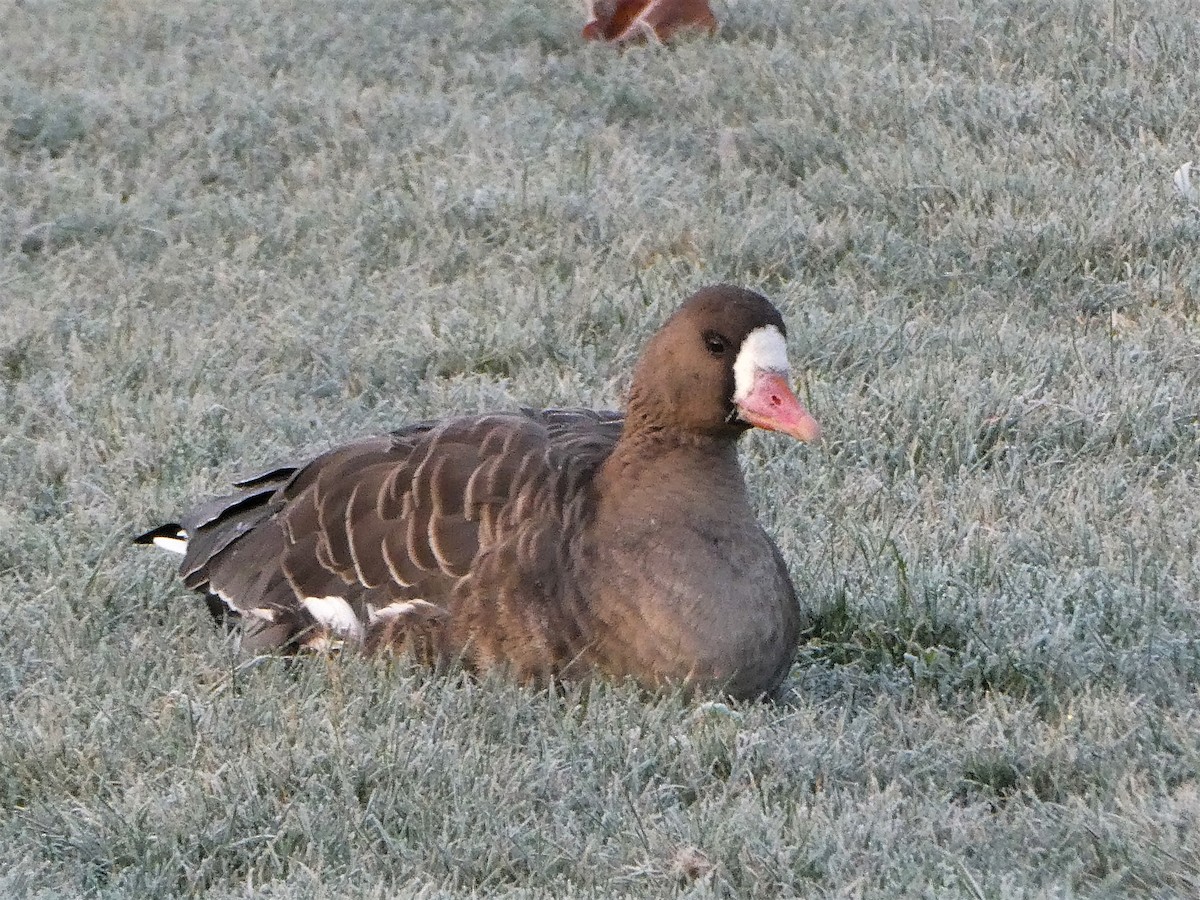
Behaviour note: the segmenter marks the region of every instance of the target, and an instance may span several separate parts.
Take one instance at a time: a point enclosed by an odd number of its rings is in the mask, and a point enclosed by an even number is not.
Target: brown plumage
[[[668,41],[676,33],[682,30],[699,30],[716,31],[718,23],[710,8],[708,0],[588,0],[589,21],[585,25],[581,35],[588,40],[599,40],[620,44],[645,41],[660,43]]]
[[[137,539],[185,553],[180,572],[186,586],[204,592],[215,615],[240,619],[248,648],[318,648],[337,642],[411,653],[428,662],[459,660],[471,670],[504,669],[523,681],[585,677],[595,672],[656,687],[674,683],[720,687],[741,698],[771,693],[781,684],[794,658],[802,616],[779,550],[754,518],[737,458],[736,439],[753,424],[812,441],[820,430],[787,386],[783,318],[765,298],[737,287],[717,286],[693,294],[649,342],[636,366],[626,414],[585,410],[530,410],[419,423],[239,482],[237,490]]]

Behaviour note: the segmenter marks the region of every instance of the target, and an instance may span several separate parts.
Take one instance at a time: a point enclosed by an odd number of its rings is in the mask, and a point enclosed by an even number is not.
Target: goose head
[[[820,427],[790,388],[785,326],[781,314],[766,298],[754,292],[727,284],[701,289],[684,302],[646,346],[636,366],[626,419],[632,428],[674,432],[706,437],[735,439],[753,426],[782,433],[810,443],[820,438]]]

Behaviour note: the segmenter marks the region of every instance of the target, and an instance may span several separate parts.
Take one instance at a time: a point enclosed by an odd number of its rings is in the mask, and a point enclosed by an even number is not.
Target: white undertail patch
[[[361,641],[363,636],[363,626],[358,617],[344,598],[334,595],[322,597],[306,597],[301,600],[304,606],[317,622],[331,631],[356,641]]]
[[[185,530],[178,530],[176,537],[156,536],[152,540],[153,545],[169,552],[185,555],[187,551],[188,543]]]
[[[234,600],[229,595],[218,589],[218,590],[213,591],[220,600],[225,603],[227,607],[235,613],[241,614],[242,610]]]
[[[372,607],[368,607],[368,617],[371,624],[396,618],[402,616],[419,613],[429,617],[441,617],[445,612],[441,607],[419,598],[409,600],[397,601],[378,609]]]
[[[756,374],[763,371],[779,373],[786,377],[789,371],[789,366],[786,349],[786,342],[780,330],[775,325],[766,325],[755,329],[748,334],[742,344],[733,366],[735,380],[734,403],[740,402],[749,396],[753,388]]]

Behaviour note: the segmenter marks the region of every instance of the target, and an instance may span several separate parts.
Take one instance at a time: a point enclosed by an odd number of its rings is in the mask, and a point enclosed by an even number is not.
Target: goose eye
[[[725,338],[714,332],[707,332],[704,337],[705,345],[708,352],[715,356],[720,356],[724,354],[727,348],[727,342]]]

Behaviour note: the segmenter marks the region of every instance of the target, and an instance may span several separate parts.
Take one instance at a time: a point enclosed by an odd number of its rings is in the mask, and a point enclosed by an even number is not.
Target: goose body
[[[770,694],[781,684],[795,656],[802,615],[782,557],[753,514],[737,456],[736,439],[752,425],[815,440],[820,429],[788,388],[783,319],[764,297],[729,285],[693,294],[649,342],[636,367],[626,413],[584,410],[528,410],[417,423],[387,435],[353,442],[297,465],[281,467],[234,485],[236,490],[138,538],[184,555],[179,572],[186,586],[204,593],[214,616],[239,620],[245,645],[253,650],[319,648],[337,643],[412,654],[431,663],[458,660],[472,670],[504,669],[519,679],[630,677],[651,688],[678,684],[718,687],[739,698]]]

